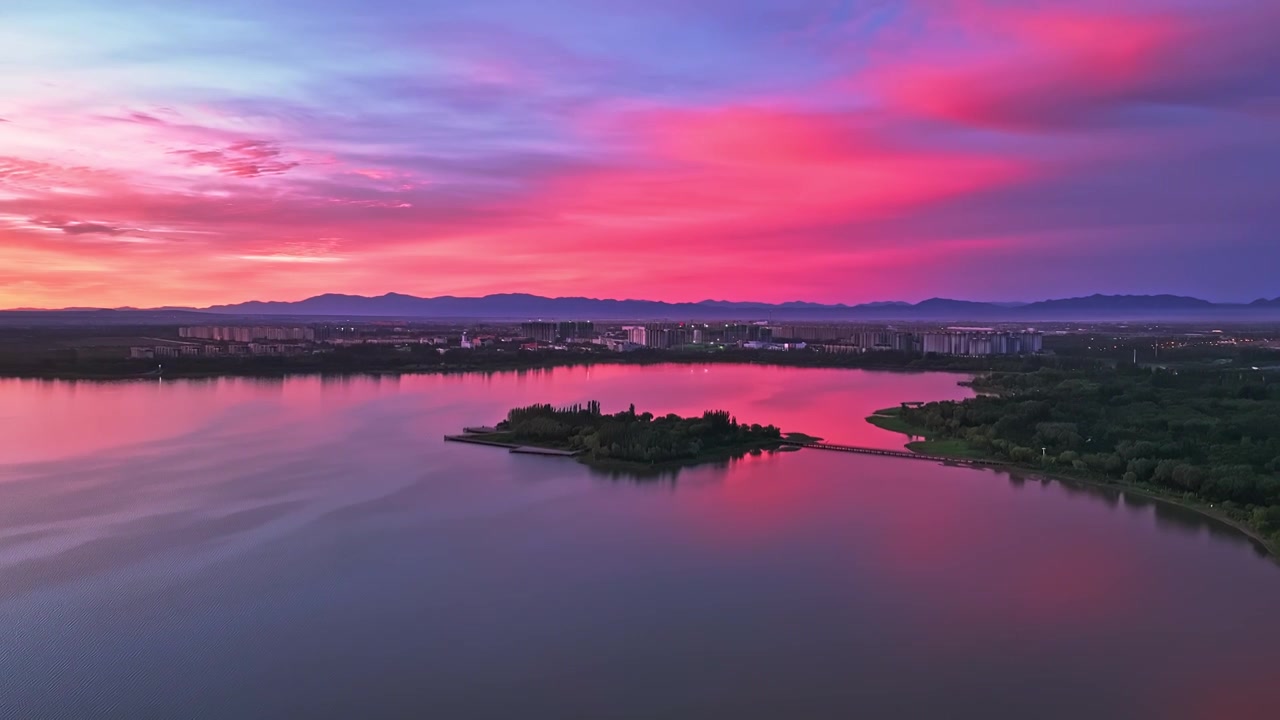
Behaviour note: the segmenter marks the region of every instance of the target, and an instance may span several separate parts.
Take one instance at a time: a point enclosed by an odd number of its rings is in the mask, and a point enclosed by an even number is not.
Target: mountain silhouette
[[[1022,303],[980,302],[935,297],[915,304],[893,301],[849,305],[791,301],[778,304],[716,300],[678,303],[633,299],[602,299],[582,297],[548,297],[519,293],[495,294],[478,297],[419,297],[395,292],[379,296],[325,294],[294,302],[270,302],[256,301],[205,308],[208,313],[247,315],[313,315],[363,317],[532,319],[741,319],[854,321],[859,320],[983,320],[1012,322],[1022,320],[1121,320],[1232,317],[1251,318],[1280,308],[1280,300],[1260,300],[1250,304],[1225,304],[1179,295],[1100,295]]]

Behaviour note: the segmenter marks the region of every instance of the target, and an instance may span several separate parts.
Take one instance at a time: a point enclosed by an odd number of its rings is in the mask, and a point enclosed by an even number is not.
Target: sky
[[[855,302],[943,297],[999,301],[1114,293],[1177,293],[1230,302],[1280,295],[1280,4],[1272,0],[415,0],[5,0],[0,32],[0,307],[202,306],[248,300],[296,300],[322,293],[468,295],[507,292],[680,301],[725,300]]]

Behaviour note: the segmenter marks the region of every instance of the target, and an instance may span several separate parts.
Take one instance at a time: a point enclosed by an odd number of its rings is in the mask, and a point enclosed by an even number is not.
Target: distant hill
[[[977,302],[934,297],[916,304],[895,301],[848,305],[792,301],[777,304],[712,300],[691,303],[564,297],[553,298],[527,294],[497,294],[480,297],[443,296],[428,298],[396,293],[374,296],[325,294],[294,302],[256,301],[198,309],[184,308],[42,311],[0,311],[0,322],[14,323],[26,317],[58,315],[57,323],[75,319],[114,323],[223,321],[228,316],[267,316],[312,319],[318,318],[487,319],[514,321],[538,319],[627,320],[736,320],[881,322],[895,321],[980,322],[1198,320],[1280,321],[1280,298],[1244,304],[1217,304],[1197,298],[1172,295],[1099,295],[1024,303]]]
[[[72,326],[174,325],[207,323],[222,319],[208,313],[190,310],[80,309],[56,310],[40,310],[24,309],[0,311],[0,327],[39,326],[43,327]]]
[[[931,298],[914,305],[895,308],[891,312],[909,312],[918,314],[948,316],[968,316],[971,312],[980,315],[988,315],[1006,312],[1010,309],[991,303],[976,302],[939,298]]]
[[[622,300],[575,297],[552,298],[527,294],[498,294],[471,298],[448,296],[429,298],[392,293],[375,297],[327,294],[296,302],[253,302],[207,308],[210,313],[508,319],[699,319],[848,320],[1030,321],[1035,320],[1131,320],[1225,317],[1255,318],[1280,308],[1280,301],[1259,301],[1252,304],[1216,304],[1202,299],[1173,295],[1099,295],[1024,303],[995,303],[933,298],[918,303],[876,302],[850,306],[795,301],[776,304],[711,300],[694,303],[674,303],[629,299]]]
[[[1095,295],[1084,297],[1041,301],[1021,306],[1020,311],[1096,311],[1109,312],[1142,311],[1180,311],[1184,310],[1197,311],[1215,308],[1215,304],[1205,300],[1190,297],[1170,295]]]

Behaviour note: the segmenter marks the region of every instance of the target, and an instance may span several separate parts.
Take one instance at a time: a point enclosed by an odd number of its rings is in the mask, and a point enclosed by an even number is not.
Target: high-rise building
[[[1042,351],[1042,334],[1032,331],[1017,333],[999,332],[988,329],[977,329],[965,328],[926,333],[922,337],[922,352],[936,354],[975,357],[998,355],[1034,354]]]
[[[872,330],[861,330],[854,333],[850,337],[852,344],[861,348],[865,351],[892,350],[900,349],[903,343],[900,336],[906,334],[887,329],[874,329]]]
[[[644,327],[644,343],[647,347],[656,348],[665,348],[682,347],[691,343],[692,335],[690,328],[683,323],[661,322],[647,323]]]
[[[646,347],[660,349],[678,347],[682,347],[693,342],[694,333],[691,327],[682,323],[656,322],[643,325],[623,326],[623,331],[627,333],[628,342]]]
[[[728,343],[737,343],[741,342],[767,340],[772,337],[769,327],[754,324],[736,323],[729,323],[720,325],[709,325],[705,331],[711,340]]]
[[[587,321],[561,321],[557,322],[539,321],[521,323],[521,335],[540,342],[550,343],[559,340],[584,340],[594,337],[594,323]]]
[[[241,326],[192,326],[179,328],[179,337],[209,340],[223,342],[248,342],[259,339],[293,341],[314,341],[316,337],[315,330],[309,327]]]
[[[668,328],[658,331],[662,342],[661,347],[670,348],[681,348],[691,344],[693,340],[691,328],[682,326],[674,328]]]
[[[557,338],[558,327],[557,323],[537,321],[538,322],[526,322],[521,324],[521,334],[536,341],[549,343],[554,342]]]
[[[558,323],[557,327],[557,331],[559,338],[570,340],[583,340],[592,338],[595,334],[594,324],[589,321],[563,321]]]
[[[851,327],[836,325],[779,325],[771,327],[771,337],[775,340],[838,341],[848,340],[852,331]]]
[[[1029,330],[1019,334],[1020,352],[1023,354],[1033,354],[1043,352],[1043,334]]]

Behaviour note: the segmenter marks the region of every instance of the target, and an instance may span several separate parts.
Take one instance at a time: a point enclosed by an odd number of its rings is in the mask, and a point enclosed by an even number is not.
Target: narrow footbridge
[[[978,466],[1009,465],[1007,461],[977,459],[930,455],[903,450],[891,450],[821,442],[810,442],[786,441],[784,445],[822,450],[891,457]]]

